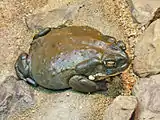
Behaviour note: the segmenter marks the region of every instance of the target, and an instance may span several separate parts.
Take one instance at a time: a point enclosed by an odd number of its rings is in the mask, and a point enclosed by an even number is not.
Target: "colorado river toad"
[[[35,86],[39,85],[45,88],[56,90],[71,88],[78,91],[85,92],[92,92],[100,90],[106,90],[107,88],[105,79],[110,76],[113,76],[119,74],[127,68],[129,64],[129,58],[125,50],[126,49],[125,45],[122,41],[118,41],[113,37],[105,35],[93,28],[86,26],[62,26],[64,27],[52,28],[47,28],[36,34],[32,42],[30,47],[29,54],[23,52],[18,58],[15,65],[16,72],[18,77],[23,80]]]

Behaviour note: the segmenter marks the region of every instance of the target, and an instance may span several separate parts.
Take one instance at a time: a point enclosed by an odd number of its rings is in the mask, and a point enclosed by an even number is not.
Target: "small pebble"
[[[95,77],[92,75],[91,75],[87,78],[90,80],[95,80]]]
[[[67,93],[65,94],[68,96],[71,94]]]
[[[141,26],[141,30],[144,31],[146,29],[144,25],[142,28]]]

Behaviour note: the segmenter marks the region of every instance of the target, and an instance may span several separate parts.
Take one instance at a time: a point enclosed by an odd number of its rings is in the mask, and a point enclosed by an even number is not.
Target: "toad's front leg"
[[[78,64],[77,64],[75,69],[77,73],[83,75],[88,76],[92,74],[90,73],[93,73],[97,71],[97,69],[98,71],[97,66],[102,64],[100,59],[96,57],[92,57],[94,58],[91,58],[82,62],[81,62]],[[101,71],[100,69],[99,71]]]
[[[87,93],[98,91],[103,90],[107,90],[106,82],[105,80],[101,81],[92,81],[88,79],[84,76],[78,75],[76,75],[72,77],[71,78],[69,81],[69,86],[74,90]]]

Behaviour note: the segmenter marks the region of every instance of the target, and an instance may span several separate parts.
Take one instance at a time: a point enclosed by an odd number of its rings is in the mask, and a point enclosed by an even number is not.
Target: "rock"
[[[145,24],[149,22],[154,16],[154,14],[156,11],[160,6],[160,1],[158,0],[151,0],[153,1],[149,0],[128,0],[128,2],[131,7],[131,12],[134,18],[135,20],[136,18],[136,21],[144,25]]]
[[[103,0],[99,0],[95,1],[91,0],[85,1],[81,0],[69,5],[64,6],[61,8],[54,9],[49,11],[45,11],[29,16],[28,17],[26,20],[28,27],[29,28],[34,31],[38,28],[38,29],[42,27],[42,28],[47,27],[56,27],[63,24],[70,25],[87,25],[91,27],[95,28],[99,30],[103,33],[108,35],[113,36],[119,39],[124,39],[124,35],[120,28],[119,27],[116,22],[113,22],[113,24],[110,20],[106,20],[109,18],[104,15],[106,13],[104,9],[101,9],[107,7]]]
[[[114,98],[120,95],[121,95],[121,94],[124,90],[122,80],[119,76],[116,76],[112,78],[111,79],[110,81],[107,85],[108,91],[107,89],[106,95]]]
[[[152,76],[148,78],[142,78],[139,80],[137,82],[133,89],[133,92],[136,97],[137,97],[138,101],[138,105],[135,116],[136,116],[136,120],[159,120],[160,118],[160,82],[159,78],[160,80],[160,75],[155,75],[153,76]]]
[[[106,110],[104,114],[104,116],[103,120],[130,120],[135,109],[137,105],[137,102],[136,97],[132,96],[119,96],[115,98],[113,102]]]
[[[68,8],[66,8],[54,9],[50,11],[46,11],[41,13],[38,13],[34,15],[32,15],[29,17],[28,18],[26,21],[27,21],[27,24],[29,28],[30,29],[34,31],[40,28],[51,27],[56,27],[65,23],[66,21],[71,22],[71,21],[69,20],[74,19],[75,16],[78,11],[79,6],[72,6]]]
[[[108,98],[104,95],[98,94],[85,94],[77,92],[75,92],[71,90],[59,92],[51,92],[50,94],[46,94],[46,92],[43,93],[41,89],[36,97],[37,98],[37,102],[36,107],[32,108],[32,109],[27,111],[27,114],[24,112],[13,117],[15,119],[10,119],[13,120],[102,120],[103,118],[103,113],[105,109],[112,101],[112,99]]]
[[[160,71],[160,20],[158,19],[150,25],[142,35],[138,37],[136,46],[135,47],[135,57],[133,65],[133,70],[134,68],[135,73],[141,77],[143,77],[159,73]]]
[[[31,93],[31,91],[28,86],[27,86],[25,82],[21,81],[17,81],[17,79],[15,77],[11,76],[7,78],[6,79],[0,86],[0,118],[1,120],[5,120],[9,118],[11,116],[17,113],[24,111],[29,108],[31,108],[34,104],[35,100],[34,102],[33,90]]]

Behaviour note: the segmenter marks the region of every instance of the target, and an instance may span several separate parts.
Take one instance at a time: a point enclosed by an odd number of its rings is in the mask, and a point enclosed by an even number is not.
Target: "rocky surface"
[[[14,77],[12,76],[7,78],[6,79],[0,86],[0,118],[2,120],[6,120],[11,116],[17,113],[19,113],[25,111],[25,110],[30,108],[34,106],[35,100],[34,102],[34,97],[33,90],[30,89],[29,86],[25,85],[27,84],[21,81],[16,81],[18,80]]]
[[[12,117],[13,118],[8,120],[52,120],[50,119],[57,120],[102,120],[103,116],[103,113],[106,107],[110,104],[112,100],[103,95],[97,94],[84,94],[71,91],[66,91],[46,93],[40,93],[40,91],[37,93],[39,97],[35,106],[35,107],[20,114]],[[45,94],[45,98],[44,96]]]
[[[136,97],[137,97],[138,101],[138,107],[135,113],[136,113],[136,119],[134,120],[159,120],[160,118],[160,101],[159,103],[160,99],[160,75],[155,75],[153,76],[152,76],[148,78],[141,78],[141,79],[137,81],[136,85],[134,87],[133,92]]]
[[[160,71],[160,38],[160,21],[159,19],[155,21],[146,29],[146,30],[142,35],[137,38],[137,43],[135,48],[135,52],[134,67],[133,65],[135,73],[141,77],[143,77],[159,73]]]
[[[160,108],[159,110],[160,104],[159,105],[160,96],[160,92],[159,88],[160,84],[159,78],[160,78],[159,72],[160,74],[160,66],[159,62],[160,58],[160,48],[159,50],[160,40],[160,13],[158,8],[160,5],[159,1],[145,1],[146,3],[142,3],[144,7],[147,3],[147,6],[145,7],[146,11],[148,9],[148,16],[146,12],[141,11],[139,15],[140,15],[144,14],[142,18],[138,17],[143,21],[141,21],[142,25],[148,23],[147,27],[148,27],[140,36],[136,39],[137,43],[135,46],[135,58],[133,64],[133,68],[135,73],[140,77],[141,77],[136,83],[133,90],[133,94],[137,97],[138,103],[137,110],[136,108],[135,115],[135,120],[159,120],[160,118]],[[138,7],[142,10],[144,10],[142,6]],[[152,8],[151,11],[147,8]],[[157,8],[157,10],[155,14],[154,12]],[[135,4],[137,4],[142,1],[140,1]],[[153,18],[153,13],[154,13],[154,17]],[[146,19],[142,19],[143,17]]]
[[[137,105],[137,102],[136,97],[132,96],[119,96],[117,97],[116,97],[112,103],[106,110],[104,113],[104,115],[103,120],[129,120],[131,119],[135,109],[136,109]]]
[[[57,27],[57,26],[65,23],[68,25],[87,25],[95,28],[99,30],[103,33],[109,35],[114,36],[118,39],[122,39],[122,40],[126,39],[123,30],[119,25],[118,27],[118,21],[114,20],[113,21],[109,21],[106,14],[106,9],[104,9],[109,7],[107,3],[107,0],[106,2],[102,2],[102,0],[95,0],[97,1],[89,0],[85,1],[81,0],[78,2],[73,2],[69,4],[63,6],[63,8],[59,8],[48,11],[48,9],[46,12],[46,10],[38,14],[32,15],[28,17],[27,23],[29,28],[33,30],[40,26],[45,27]],[[107,9],[107,11],[110,11],[110,9]]]
[[[154,13],[158,10],[156,9],[160,8],[160,1],[158,0],[151,0],[153,1],[149,0],[127,0],[129,4],[131,7],[131,12],[134,18],[137,22],[142,24],[144,25],[148,23],[153,18],[155,14]]]

